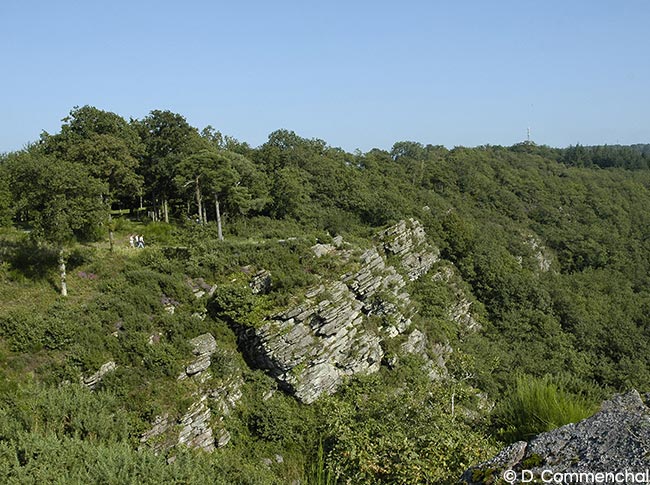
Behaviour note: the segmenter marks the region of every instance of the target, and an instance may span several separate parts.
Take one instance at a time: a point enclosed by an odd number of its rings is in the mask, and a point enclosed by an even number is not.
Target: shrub
[[[569,393],[564,388],[562,382],[558,382],[548,375],[541,378],[536,378],[529,376],[521,375],[516,378],[516,385],[494,411],[494,421],[499,429],[499,433],[506,441],[510,442],[529,439],[535,435],[571,423],[577,422],[590,416],[596,410],[596,404],[583,397]]]

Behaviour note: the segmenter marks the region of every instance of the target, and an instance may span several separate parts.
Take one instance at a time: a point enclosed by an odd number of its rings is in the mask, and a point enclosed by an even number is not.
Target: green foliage
[[[83,165],[94,178],[107,185],[102,193],[111,201],[111,197],[135,195],[142,183],[142,179],[135,171],[138,164],[136,157],[142,150],[141,142],[135,130],[119,115],[101,110],[91,106],[83,106],[74,108],[64,120],[60,133],[53,135],[44,133],[41,138],[41,144],[45,152],[54,155],[59,161],[68,160]]]
[[[249,320],[249,316],[253,310],[255,305],[255,299],[250,288],[243,282],[241,283],[235,283],[227,285],[220,285],[210,301],[209,309],[212,315],[242,324]]]
[[[249,412],[247,422],[250,431],[253,436],[268,442],[276,442],[282,444],[283,448],[288,449],[295,447],[306,449],[310,447],[315,440],[315,417],[312,409],[298,403],[290,397],[277,393],[266,401],[256,403]]]
[[[13,180],[12,188],[19,210],[27,214],[33,226],[32,235],[35,239],[45,241],[59,247],[73,239],[90,239],[94,236],[96,228],[107,214],[100,198],[105,186],[97,179],[91,176],[87,168],[83,164],[43,156],[36,148],[29,152],[22,152],[9,162]]]
[[[510,442],[529,439],[542,432],[549,431],[565,424],[578,422],[588,417],[596,411],[597,404],[581,396],[571,394],[564,389],[561,383],[547,375],[541,378],[534,378],[530,376],[519,375],[516,380],[516,385],[503,399],[497,406],[494,412],[495,425],[500,428],[500,433],[506,441]]]
[[[14,215],[13,199],[10,187],[10,175],[9,171],[4,163],[3,157],[0,154],[0,227],[5,227],[11,225],[11,220]]]
[[[413,359],[384,381],[380,376],[372,376],[353,381],[336,396],[322,403],[326,418],[324,443],[327,450],[327,465],[339,482],[366,483],[456,483],[458,478],[468,466],[488,456],[495,447],[476,426],[454,417],[450,412],[451,396],[450,387],[445,384],[432,385],[421,370],[422,361]]]
[[[319,441],[317,453],[315,461],[311,464],[310,473],[307,480],[307,485],[334,485],[335,481],[333,473],[328,469],[326,464],[322,441]]]
[[[43,134],[39,143],[0,157],[0,227],[12,221],[16,227],[0,230],[0,473],[10,483],[291,483],[454,483],[464,469],[486,457],[496,448],[488,433],[510,441],[589,415],[593,403],[620,389],[650,389],[650,177],[647,147],[570,147],[564,150],[531,144],[447,148],[399,140],[391,149],[352,154],[283,129],[271,134],[266,144],[254,149],[209,127],[200,132],[178,114],[155,110],[142,120],[127,121],[115,114],[87,106],[73,109],[57,134]],[[455,351],[447,358],[447,377],[440,383],[429,383],[421,360],[406,357],[376,375],[353,379],[337,394],[305,407],[279,392],[265,402],[262,398],[273,386],[270,376],[245,369],[231,325],[258,326],[275,312],[300,302],[306,288],[358,270],[353,258],[315,257],[310,247],[340,234],[358,250],[369,247],[378,228],[407,217],[420,219],[444,260],[433,271],[454,265],[449,277],[426,277],[406,285],[414,308],[413,326],[426,333],[433,356],[437,344],[450,344]],[[137,449],[139,436],[157,415],[183,416],[197,389],[194,381],[176,379],[192,354],[187,340],[207,331],[217,337],[219,351],[211,358],[213,379],[242,376],[244,397],[224,422],[233,437],[229,445],[210,456],[175,449],[176,462]],[[93,373],[108,360],[119,362],[94,394],[71,383]],[[65,302],[55,297],[54,268],[66,260],[72,296]],[[468,305],[483,330],[468,333],[449,317],[461,305]],[[261,268],[271,273],[270,293],[254,296],[247,283]],[[199,278],[217,288],[205,311],[206,298],[196,299],[187,281]],[[94,242],[107,228],[116,233],[118,250],[108,255]],[[478,389],[498,403],[490,431]],[[146,250],[128,249],[128,234],[144,234]],[[397,354],[406,334],[383,343],[387,355]],[[193,204],[199,202],[209,224],[195,223]],[[285,461],[259,466],[278,453]],[[218,202],[223,228],[215,224]],[[121,215],[109,221],[111,205]],[[141,221],[146,212],[158,221]]]
[[[14,245],[9,248],[5,257],[7,262],[11,267],[15,275],[19,273],[30,279],[38,279],[46,277],[52,269],[56,265],[58,257],[58,251],[51,247],[42,245],[25,235],[21,235]]]

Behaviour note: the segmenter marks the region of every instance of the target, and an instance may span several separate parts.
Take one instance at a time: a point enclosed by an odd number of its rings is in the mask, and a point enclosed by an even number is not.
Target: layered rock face
[[[636,390],[623,395],[617,396],[603,404],[600,411],[593,416],[576,424],[570,424],[537,436],[529,442],[517,442],[507,447],[492,459],[468,470],[462,477],[462,482],[473,485],[498,483],[503,478],[513,478],[507,483],[537,483],[541,480],[551,483],[605,483],[604,480],[589,481],[590,474],[603,473],[614,473],[613,478],[606,483],[647,483],[638,480],[632,475],[644,473],[650,464],[650,410]],[[616,473],[632,473],[627,477],[619,474],[619,482]]]
[[[243,381],[239,375],[235,374],[224,380],[215,381],[209,370],[212,357],[219,351],[216,341],[210,333],[197,336],[189,341],[193,348],[194,359],[185,368],[178,380],[193,379],[199,386],[199,391],[196,395],[197,399],[180,419],[172,420],[167,413],[156,418],[151,429],[142,435],[140,440],[142,444],[150,446],[157,453],[181,445],[200,449],[209,452],[226,445],[230,439],[230,435],[223,425],[223,420],[234,408],[241,397]]]
[[[396,256],[409,279],[414,280],[427,273],[439,257],[439,250],[427,243],[423,227],[415,220],[403,221],[379,234],[377,245],[367,250],[356,258],[357,270],[341,276],[338,280],[326,282],[305,292],[303,303],[272,316],[259,328],[236,326],[240,344],[250,361],[256,366],[267,370],[278,382],[280,386],[292,393],[303,402],[311,403],[321,395],[334,392],[345,376],[375,372],[379,369],[384,353],[380,344],[382,339],[399,335],[409,329],[413,310],[409,296],[404,290],[406,282],[397,269],[387,263],[387,257]],[[342,241],[338,240],[336,245],[318,245],[313,249],[317,257],[342,252],[341,257],[353,258],[350,251],[341,249]]]

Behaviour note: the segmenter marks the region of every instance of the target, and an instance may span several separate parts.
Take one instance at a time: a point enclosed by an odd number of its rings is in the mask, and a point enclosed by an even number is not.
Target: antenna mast
[[[527,142],[530,143],[530,127],[528,127],[527,130]]]

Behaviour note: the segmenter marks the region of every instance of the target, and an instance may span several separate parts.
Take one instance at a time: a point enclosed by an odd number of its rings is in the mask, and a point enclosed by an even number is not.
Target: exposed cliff
[[[278,381],[279,385],[305,403],[311,403],[321,395],[334,392],[345,376],[373,373],[379,369],[384,355],[383,342],[406,333],[411,329],[414,306],[406,289],[407,282],[419,279],[428,273],[439,259],[439,250],[428,242],[422,224],[412,219],[392,226],[377,235],[373,247],[362,251],[352,250],[339,237],[333,244],[319,244],[311,248],[317,257],[327,256],[345,259],[355,269],[334,279],[325,280],[304,292],[299,303],[267,317],[258,325],[247,325],[240,322],[230,322],[237,333],[240,346],[252,365],[266,370]],[[413,333],[401,347],[403,353],[418,353],[429,361],[431,378],[444,373],[435,369],[444,365],[443,352],[430,356],[425,351],[426,334]],[[469,313],[469,303],[458,302],[463,308],[450,311],[450,316],[470,328],[477,327]],[[252,280],[250,285],[254,293],[260,292],[257,275]],[[267,288],[269,275],[265,272],[258,272],[264,276]]]

